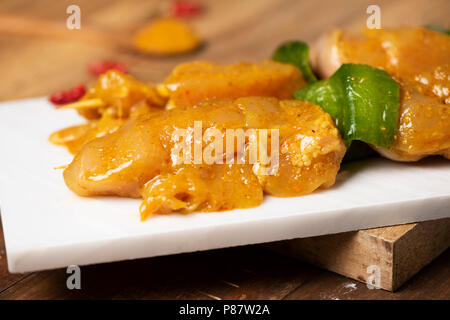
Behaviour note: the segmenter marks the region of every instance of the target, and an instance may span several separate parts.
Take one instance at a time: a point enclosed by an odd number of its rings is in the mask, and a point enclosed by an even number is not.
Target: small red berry
[[[83,97],[86,92],[86,89],[84,85],[79,85],[69,90],[60,92],[54,94],[49,97],[49,101],[56,105],[61,105],[77,101],[81,98]]]
[[[126,65],[123,63],[116,61],[104,60],[106,61],[98,61],[90,64],[88,67],[89,72],[93,74],[94,75],[99,75],[104,73],[110,70],[116,70],[122,72],[122,73],[126,73],[128,69]]]
[[[174,1],[171,6],[170,8],[170,12],[172,16],[184,18],[185,17],[191,17],[200,14],[204,11],[204,7],[200,4],[193,2],[192,2],[185,0],[180,0],[178,1]]]

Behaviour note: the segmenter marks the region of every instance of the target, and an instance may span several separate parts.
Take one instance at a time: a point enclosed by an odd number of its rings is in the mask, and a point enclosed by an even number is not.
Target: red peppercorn
[[[83,97],[86,92],[86,89],[84,85],[79,85],[69,90],[60,92],[54,94],[49,97],[49,101],[56,105],[61,105],[77,101],[81,98]]]
[[[116,61],[104,60],[106,61],[100,61],[92,63],[88,66],[88,68],[89,72],[95,75],[99,75],[104,73],[110,70],[115,70],[119,71],[123,73],[126,73],[128,69],[126,65],[123,63]]]
[[[204,7],[200,4],[197,3],[184,0],[179,0],[181,1],[174,1],[172,4],[170,8],[170,12],[172,16],[179,17],[191,17],[199,14],[203,12],[204,11]]]

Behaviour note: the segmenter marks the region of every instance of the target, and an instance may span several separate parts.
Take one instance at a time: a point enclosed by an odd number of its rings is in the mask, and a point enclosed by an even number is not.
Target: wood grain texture
[[[396,290],[421,269],[428,264],[436,257],[450,247],[450,218],[426,222],[365,230],[308,238],[277,242],[267,245],[269,249],[285,254],[328,270],[333,271],[364,283],[368,282],[372,274],[368,273],[367,268],[375,265],[380,271],[380,287],[390,291]]]
[[[401,286],[406,281],[415,274],[425,265],[431,262],[433,258],[440,254],[450,246],[450,219],[442,219],[444,220],[430,221],[416,224],[413,229],[409,230],[402,236],[392,242],[393,246],[393,270],[392,289],[394,290]]]
[[[4,243],[4,239],[1,221],[0,222],[0,292],[1,292],[7,289],[25,277],[27,275],[15,274],[11,274],[8,272],[7,265],[6,255]]]
[[[369,290],[363,285],[334,274],[314,268],[287,257],[283,257],[254,246],[175,256],[82,267],[83,290],[75,292],[66,289],[66,275],[64,269],[21,275],[12,275],[7,272],[2,232],[0,228],[0,299],[29,298],[184,298],[188,299],[217,298],[255,298],[259,299],[302,298],[336,299],[355,298],[449,298],[450,255],[448,251],[394,294],[378,290]],[[113,50],[107,45],[93,45],[68,36],[65,40],[48,37],[20,37],[0,32],[0,68],[2,75],[0,82],[0,101],[45,95],[71,87],[80,83],[92,83],[96,79],[86,72],[87,63],[100,59],[116,59],[129,64],[131,74],[141,80],[157,82],[162,80],[174,66],[182,62],[195,59],[210,60],[221,63],[229,63],[241,60],[254,61],[268,58],[276,46],[285,40],[300,39],[311,42],[330,27],[362,28],[367,17],[366,7],[374,2],[368,0],[312,1],[288,0],[252,0],[202,1],[207,8],[206,13],[190,22],[207,43],[203,49],[194,53],[177,57],[157,58],[138,54],[131,50]],[[108,32],[130,34],[145,22],[166,12],[170,1],[130,0],[78,0],[82,13],[82,28],[99,28]],[[385,0],[376,2],[381,8],[382,26],[441,24],[448,27],[449,0]],[[0,13],[44,19],[63,25],[67,16],[65,12],[72,0],[14,0],[1,0]],[[388,227],[378,232],[393,236]],[[346,286],[355,283],[356,289]]]
[[[94,60],[108,58],[121,60],[130,65],[130,73],[142,80],[160,82],[173,67],[181,62],[195,59],[210,60],[222,63],[236,62],[240,60],[253,61],[267,59],[281,42],[292,39],[301,39],[311,42],[328,28],[337,27],[362,29],[367,18],[366,9],[372,1],[360,0],[320,1],[277,0],[229,0],[227,1],[203,1],[207,7],[207,13],[192,21],[192,25],[205,40],[206,44],[202,51],[176,57],[159,58],[151,57],[124,50],[113,51],[108,47],[75,41],[69,38],[65,41],[49,38],[36,38],[12,36],[4,33],[0,34],[0,67],[3,73],[0,89],[0,100],[4,100],[45,95],[82,83],[95,81],[86,71],[86,64]],[[78,1],[82,12],[82,28],[100,28],[114,33],[116,29],[122,32],[131,32],[154,17],[164,12],[167,1],[157,1],[137,0],[129,1],[109,0],[85,1]],[[422,0],[377,1],[381,8],[382,26],[411,25],[420,25],[428,23],[448,24],[447,14],[450,9],[450,2],[446,0],[434,0],[430,3]],[[43,0],[37,1],[0,1],[0,13],[15,14],[60,22],[62,27],[67,16],[64,9],[73,2],[66,0],[59,1]]]

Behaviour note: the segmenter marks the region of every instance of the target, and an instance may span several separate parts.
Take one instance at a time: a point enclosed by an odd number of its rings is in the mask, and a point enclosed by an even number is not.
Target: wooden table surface
[[[300,39],[311,42],[325,30],[334,26],[362,29],[367,18],[366,9],[369,4],[378,4],[381,9],[381,26],[439,24],[449,27],[450,0],[419,0],[379,1],[345,0],[340,1],[260,0],[238,0],[216,1],[203,1],[206,7],[205,14],[189,21],[206,41],[206,45],[199,51],[191,54],[167,58],[148,57],[126,49],[112,49],[107,45],[93,45],[68,38],[64,40],[47,37],[29,37],[0,33],[0,68],[1,72],[0,101],[45,95],[83,83],[92,83],[96,79],[87,73],[86,66],[90,62],[101,59],[113,59],[122,61],[129,65],[131,74],[142,80],[160,82],[174,66],[183,61],[203,59],[223,63],[261,60],[269,57],[276,46],[285,40]],[[450,299],[450,251],[448,250],[395,293],[378,290],[369,290],[366,285],[271,252],[260,246],[250,246],[82,267],[82,290],[68,290],[66,286],[67,273],[64,269],[24,274],[10,274],[7,270],[3,234],[0,226],[0,299],[132,298],[141,299],[397,299]],[[145,22],[167,11],[168,1],[83,0],[76,3],[81,7],[81,28],[96,28],[112,33],[119,29],[121,33],[131,33]],[[64,29],[66,17],[66,8],[74,1],[32,0],[0,0],[0,14],[10,14],[59,22]]]

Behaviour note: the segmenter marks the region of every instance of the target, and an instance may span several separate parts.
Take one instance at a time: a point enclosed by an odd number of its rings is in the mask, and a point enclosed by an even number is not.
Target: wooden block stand
[[[363,282],[373,279],[373,273],[368,272],[368,266],[377,266],[379,273],[379,286],[385,290],[394,291],[435,258],[450,247],[450,218],[418,223],[371,229],[314,237],[276,242],[267,246],[271,249],[320,267]]]

